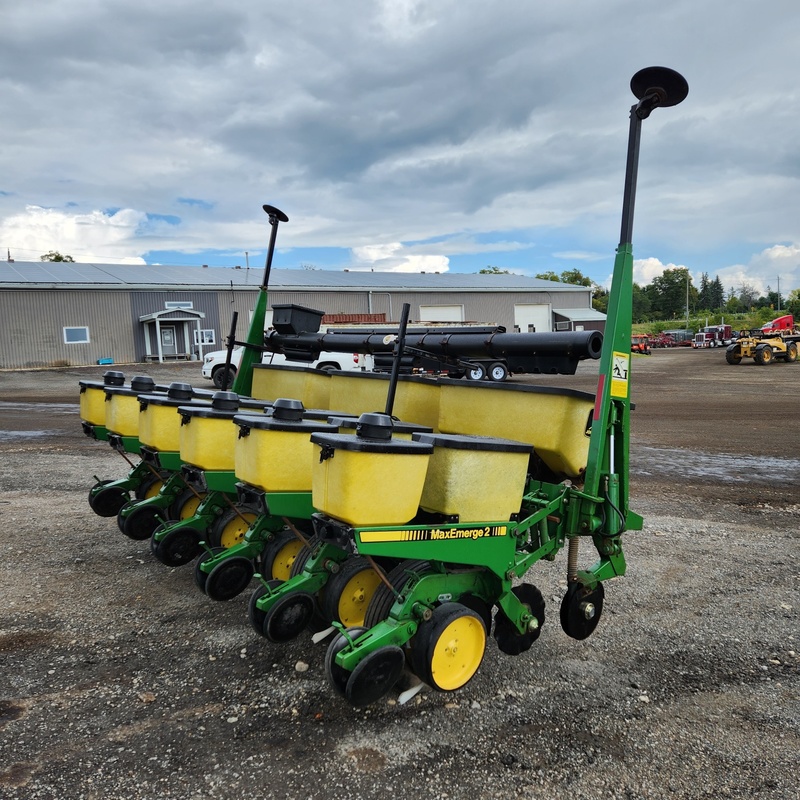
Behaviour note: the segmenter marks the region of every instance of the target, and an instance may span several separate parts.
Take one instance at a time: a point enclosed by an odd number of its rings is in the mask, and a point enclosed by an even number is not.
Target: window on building
[[[193,309],[193,301],[165,301],[165,309]]]
[[[195,345],[201,344],[204,345],[215,345],[215,331],[212,329],[203,329],[199,331],[194,329],[193,336]]]
[[[63,327],[63,331],[64,343],[88,343],[90,342],[88,326]]]

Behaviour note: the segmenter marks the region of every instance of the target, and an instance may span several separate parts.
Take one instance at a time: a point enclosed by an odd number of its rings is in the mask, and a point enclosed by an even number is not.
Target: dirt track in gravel
[[[99,798],[456,798],[754,798],[795,800],[800,793],[800,549],[798,484],[800,440],[795,423],[800,365],[727,366],[721,351],[656,351],[633,361],[632,506],[645,518],[645,530],[625,535],[628,575],[607,585],[605,615],[595,635],[582,643],[566,638],[558,625],[558,605],[564,585],[564,560],[538,565],[527,577],[542,589],[550,613],[540,641],[517,659],[502,655],[492,643],[476,678],[454,695],[426,692],[404,707],[390,699],[364,710],[352,709],[330,691],[324,675],[322,645],[313,646],[307,635],[285,646],[272,645],[253,632],[246,620],[247,594],[227,603],[213,603],[196,591],[190,566],[169,570],[151,556],[148,544],[123,538],[113,520],[96,517],[85,502],[94,477],[120,477],[127,466],[110,448],[82,436],[77,413],[77,380],[99,378],[105,367],[0,373],[0,581],[0,798]],[[129,376],[146,371],[161,382],[177,379],[202,384],[198,364],[120,366]],[[584,364],[574,378],[524,378],[531,382],[594,390],[596,365]]]

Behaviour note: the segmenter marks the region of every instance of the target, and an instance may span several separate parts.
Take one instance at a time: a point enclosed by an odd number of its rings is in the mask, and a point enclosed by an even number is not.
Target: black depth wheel
[[[197,529],[183,527],[167,532],[163,538],[152,546],[152,552],[159,561],[167,566],[174,567],[181,566],[190,562],[203,550],[200,545],[201,534]]]
[[[337,655],[359,637],[369,629],[363,627],[347,628],[347,637],[341,632],[332,640],[326,652],[325,659],[325,673],[334,690],[342,697],[346,697],[346,686],[351,673],[337,665],[335,660]]]
[[[124,518],[122,525],[122,531],[125,535],[134,540],[145,540],[150,538],[158,527],[163,521],[161,509],[150,506],[133,508]]]
[[[257,604],[258,600],[266,594],[268,590],[264,584],[259,584],[252,594],[249,601],[248,608],[248,618],[252,627],[260,636],[264,636],[264,625],[265,613],[258,608]],[[268,581],[268,585],[269,589],[273,589],[280,585],[281,581]]]
[[[200,590],[205,594],[205,585],[209,574],[201,569],[201,565],[218,555],[219,553],[225,550],[222,548],[212,548],[210,552],[205,552],[197,561],[194,568],[194,577],[195,583]],[[156,541],[154,537],[151,541],[152,542]]]
[[[246,588],[254,574],[255,570],[251,559],[241,556],[237,556],[221,560],[206,577],[205,592],[210,599],[217,601],[227,601],[238,595]]]
[[[462,687],[472,678],[482,662],[486,643],[486,628],[479,614],[460,603],[447,602],[435,608],[430,619],[421,623],[411,645],[411,663],[415,673],[428,685],[441,691],[454,691]]]
[[[604,588],[602,583],[598,583],[594,590],[590,590],[578,582],[572,582],[569,587],[562,601],[560,612],[560,620],[562,628],[567,635],[577,640],[583,640],[592,634],[599,623],[602,613],[604,598]]]
[[[402,675],[405,663],[405,657],[402,649],[395,645],[387,645],[372,652],[359,662],[348,678],[345,688],[345,697],[353,706],[364,707],[378,700],[390,691]]]
[[[266,638],[275,643],[284,643],[297,637],[308,625],[314,616],[316,601],[311,593],[299,591],[290,593],[282,598],[264,615],[263,626],[263,633]]]
[[[341,564],[339,571],[328,580],[325,589],[322,613],[326,620],[339,622],[346,627],[360,626],[364,624],[366,612],[370,602],[381,582],[381,577],[368,560],[362,557],[351,557]]]
[[[290,529],[282,529],[273,535],[268,541],[261,557],[260,568],[262,576],[266,579],[276,579],[282,581],[289,580],[292,566],[303,545],[302,541],[296,537]]]
[[[518,655],[528,650],[538,638],[545,620],[545,604],[540,591],[534,585],[524,583],[511,590],[529,610],[532,616],[539,623],[521,635],[501,610],[495,616],[495,624],[494,637],[500,650],[509,655]]]
[[[88,503],[93,512],[99,516],[104,517],[112,517],[118,514],[122,507],[129,501],[129,497],[128,493],[117,487],[109,487],[96,491],[99,487],[111,483],[112,481],[107,480],[98,482],[90,491],[88,497]]]

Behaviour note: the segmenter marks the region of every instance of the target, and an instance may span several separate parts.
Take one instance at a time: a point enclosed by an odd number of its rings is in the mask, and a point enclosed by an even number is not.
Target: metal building
[[[223,348],[234,310],[239,312],[240,333],[248,323],[262,275],[261,269],[92,264],[0,261],[0,368],[85,365],[109,360],[114,363],[197,358],[210,350]],[[271,270],[269,304],[293,303],[339,315],[382,315],[387,323],[398,322],[403,303],[410,302],[412,322],[472,322],[502,325],[509,331],[603,330],[605,317],[591,308],[591,288],[508,274],[410,273],[281,269]]]

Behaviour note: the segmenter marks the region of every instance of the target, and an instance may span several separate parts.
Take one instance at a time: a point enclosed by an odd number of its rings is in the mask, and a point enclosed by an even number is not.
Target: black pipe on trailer
[[[603,336],[599,331],[581,331],[546,333],[475,333],[471,332],[455,333],[438,331],[419,334],[407,333],[405,344],[407,351],[423,351],[433,358],[470,359],[503,359],[516,364],[518,371],[557,374],[575,374],[579,360],[600,358]],[[342,332],[283,334],[273,331],[265,335],[265,350],[282,353],[293,360],[310,362],[316,359],[321,351],[375,354],[385,354],[393,352],[395,339],[383,333],[360,333]]]

